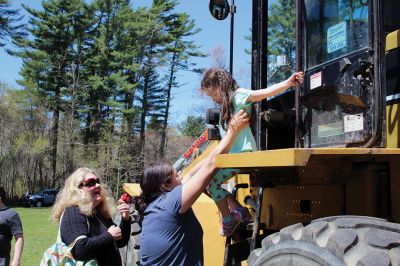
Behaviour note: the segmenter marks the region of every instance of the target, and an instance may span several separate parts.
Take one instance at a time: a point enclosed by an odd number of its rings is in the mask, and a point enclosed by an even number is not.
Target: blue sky
[[[191,18],[195,20],[196,27],[202,29],[201,32],[191,38],[196,43],[201,46],[200,50],[205,53],[210,54],[217,48],[225,51],[225,58],[228,68],[229,62],[229,49],[230,17],[223,21],[218,21],[211,16],[208,9],[209,0],[180,0],[177,11],[188,13]],[[173,95],[170,124],[176,124],[182,122],[189,114],[200,115],[205,115],[201,112],[211,105],[210,101],[205,97],[201,97],[198,92],[201,76],[187,71],[178,73],[178,81],[182,86],[174,89]],[[250,87],[250,67],[249,63],[251,59],[249,55],[245,53],[244,49],[250,49],[251,45],[250,41],[245,40],[244,36],[249,35],[251,26],[251,12],[252,2],[248,0],[235,0],[237,11],[235,15],[234,50],[234,75],[241,87]],[[0,48],[0,81],[12,86],[18,87],[15,80],[20,78],[18,73],[21,67],[22,63],[21,59],[10,56]],[[35,0],[26,1],[18,0],[11,0],[14,8],[22,8],[21,13],[26,15],[20,4],[25,2],[25,4],[36,9],[41,9],[41,0]],[[213,61],[211,57],[204,58],[196,58],[191,61],[196,63],[198,68],[207,68],[213,66]],[[152,0],[132,0],[133,6],[140,5],[148,5]]]

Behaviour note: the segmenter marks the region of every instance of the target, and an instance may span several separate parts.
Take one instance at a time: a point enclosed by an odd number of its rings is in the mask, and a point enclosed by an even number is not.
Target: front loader
[[[233,241],[225,248],[225,265],[237,264],[246,258],[249,265],[400,265],[400,210],[399,199],[400,185],[399,112],[398,108],[400,86],[400,1],[357,0],[296,0],[296,71],[303,70],[305,74],[305,82],[293,90],[268,100],[257,106],[258,123],[253,127],[260,151],[250,153],[219,155],[216,160],[219,168],[239,168],[248,175],[246,202],[253,202],[254,222],[247,227],[252,230],[251,236],[243,240]],[[267,86],[268,70],[268,1],[253,1],[252,78],[253,90]],[[285,140],[286,135],[292,136],[293,142]]]
[[[228,238],[218,236],[219,219],[215,205],[204,194],[194,208],[204,230],[205,265],[238,265],[247,263],[251,265],[400,265],[400,108],[400,0],[296,0],[296,62],[294,71],[304,70],[305,80],[302,85],[256,105],[256,122],[252,127],[259,151],[246,153],[218,155],[216,161],[218,168],[240,168],[242,172],[226,185],[253,214],[253,222],[242,226],[238,233]],[[268,1],[253,0],[252,33],[252,89],[257,90],[267,86],[270,70],[268,49]],[[210,0],[211,13],[219,18],[228,16],[224,12],[235,9],[225,0]],[[183,172],[202,159],[201,155],[189,162]]]

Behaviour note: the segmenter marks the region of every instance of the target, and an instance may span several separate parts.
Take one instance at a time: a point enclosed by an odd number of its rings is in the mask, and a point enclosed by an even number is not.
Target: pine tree
[[[201,30],[197,28],[196,30],[194,20],[190,19],[188,14],[184,13],[175,13],[169,14],[167,13],[164,19],[167,29],[168,36],[170,41],[165,48],[167,64],[166,87],[166,102],[161,133],[160,150],[161,156],[165,156],[166,142],[166,137],[168,125],[170,105],[172,98],[172,89],[180,86],[176,81],[177,72],[184,70],[185,72],[195,65],[189,62],[191,57],[202,57],[206,55],[198,51],[198,46],[192,41],[187,40],[187,38],[196,34]],[[158,2],[166,4],[175,4],[176,1],[159,1]]]
[[[139,56],[141,67],[139,73],[140,77],[138,81],[140,85],[137,88],[136,94],[139,96],[139,108],[140,112],[139,129],[140,157],[142,160],[140,169],[142,169],[144,164],[144,153],[146,142],[145,134],[147,119],[151,114],[152,104],[149,100],[154,96],[151,94],[158,90],[154,90],[154,80],[156,76],[156,71],[165,63],[165,46],[170,40],[166,30],[165,17],[175,7],[176,1],[153,1],[153,4],[148,13],[149,24],[145,27],[148,31],[147,36],[142,41]],[[164,102],[165,100],[165,96],[163,96]]]
[[[135,96],[141,75],[141,69],[144,56],[144,48],[148,38],[153,29],[152,19],[149,11],[143,7],[137,10],[127,9],[122,9],[117,15],[117,22],[120,26],[116,29],[115,33],[119,41],[117,45],[112,53],[115,59],[114,66],[116,70],[114,74],[114,79],[117,84],[119,89],[117,99],[121,112],[122,131],[127,136],[132,156],[135,157],[138,149],[135,148],[135,126],[138,122],[139,112],[135,105]]]
[[[98,144],[100,140],[103,129],[107,131],[113,130],[116,117],[115,111],[118,107],[116,100],[118,92],[118,85],[115,80],[115,74],[117,71],[114,65],[115,60],[113,52],[117,46],[119,41],[116,37],[115,32],[121,25],[118,24],[117,15],[120,10],[129,6],[129,1],[123,0],[113,1],[115,0],[97,0],[94,3],[98,20],[96,31],[92,33],[93,41],[88,53],[88,58],[85,68],[85,73],[87,82],[85,99],[82,101],[87,104],[86,109],[85,133],[84,144]]]
[[[26,37],[26,34],[24,30],[24,25],[18,23],[22,20],[22,16],[19,16],[19,10],[11,9],[11,5],[9,0],[0,0],[0,47],[4,47],[6,43],[7,39],[20,39]]]
[[[185,121],[182,122],[178,127],[180,131],[184,136],[188,136],[192,137],[196,139],[204,132],[206,125],[206,123],[204,117],[200,116],[188,116]]]
[[[137,96],[137,108],[142,110],[140,116],[140,141],[142,150],[141,154],[143,158],[143,164],[145,157],[145,145],[146,145],[148,129],[152,128],[155,133],[159,134],[162,128],[166,102],[165,99],[165,89],[161,85],[158,74],[154,70],[150,70],[143,78],[143,82],[137,88],[143,93]],[[152,147],[156,152],[153,160],[162,157],[159,151],[159,147]],[[156,121],[158,123],[157,128],[155,125]]]
[[[73,49],[76,45],[75,41],[74,30],[81,27],[81,21],[82,13],[85,13],[85,3],[80,0],[51,0],[43,2],[43,10],[39,11],[24,5],[22,6],[31,14],[29,31],[32,36],[32,39],[19,39],[16,43],[20,48],[20,50],[12,53],[23,58],[23,66],[21,71],[22,79],[19,83],[27,89],[35,90],[40,99],[42,104],[52,113],[52,122],[50,128],[50,176],[54,182],[57,178],[57,156],[59,125],[61,113],[67,108],[70,97],[68,93],[71,66],[75,61]]]

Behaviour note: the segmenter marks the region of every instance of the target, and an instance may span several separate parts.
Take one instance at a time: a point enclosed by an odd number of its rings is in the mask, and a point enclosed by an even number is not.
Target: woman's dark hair
[[[222,98],[222,102],[220,103],[221,111],[221,124],[223,129],[226,130],[229,122],[234,113],[233,99],[235,91],[238,89],[238,85],[232,76],[229,72],[222,68],[216,67],[218,68],[211,68],[206,71],[201,82],[201,91],[204,92],[211,89],[217,91]]]
[[[0,186],[0,194],[1,200],[4,204],[6,200],[6,193],[4,187]]]
[[[174,173],[174,169],[172,163],[163,159],[162,161],[157,162],[150,165],[145,169],[140,181],[140,186],[143,193],[139,196],[133,197],[132,201],[141,218],[140,217],[140,221],[142,220],[144,212],[148,205],[157,198],[161,195],[165,193],[161,186],[163,184],[168,184],[171,182],[171,178]]]

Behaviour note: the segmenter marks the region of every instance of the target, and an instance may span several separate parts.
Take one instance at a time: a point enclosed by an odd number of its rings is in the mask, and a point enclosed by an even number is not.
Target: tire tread
[[[280,232],[267,236],[262,242],[262,247],[253,251],[250,255],[248,261],[248,265],[268,265],[267,261],[272,256],[284,256],[290,252],[300,252],[304,248],[304,254],[309,254],[310,258],[326,262],[321,264],[332,265],[337,265],[337,261],[341,261],[345,265],[355,265],[359,266],[364,265],[400,265],[400,225],[395,223],[391,223],[379,218],[359,216],[335,216],[315,220],[305,227],[301,224],[297,224],[286,227],[280,230]]]

